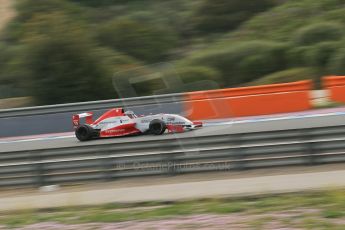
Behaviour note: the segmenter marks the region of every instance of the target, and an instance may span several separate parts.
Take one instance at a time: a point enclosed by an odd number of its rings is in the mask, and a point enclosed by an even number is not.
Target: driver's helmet
[[[130,118],[133,118],[131,119],[136,118],[136,116],[133,111],[129,111],[131,110],[127,111],[126,110],[125,115],[126,115]]]

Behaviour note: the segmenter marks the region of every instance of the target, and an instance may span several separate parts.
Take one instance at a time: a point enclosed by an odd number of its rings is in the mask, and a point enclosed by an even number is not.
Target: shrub
[[[74,4],[71,4],[71,3],[67,1],[55,0],[48,0],[50,1],[42,0],[21,0],[16,4],[16,8],[18,12],[17,20],[22,22],[26,22],[30,20],[34,17],[40,14],[49,14],[58,12],[62,12],[70,16],[74,16],[74,19],[80,19],[83,13],[83,9],[80,8]]]
[[[128,97],[149,95],[156,94],[176,93],[180,92],[211,89],[219,88],[221,81],[220,73],[214,69],[208,67],[196,66],[190,67],[180,66],[175,69],[169,65],[159,64],[157,65],[147,65],[140,68],[129,69],[129,71],[121,72],[117,75],[115,80],[118,88],[122,91],[120,96],[126,95]],[[128,78],[133,77],[131,76],[137,77],[141,80],[128,82]]]
[[[0,44],[0,74],[1,72],[4,68],[5,64],[7,61],[7,49],[5,45],[1,43]]]
[[[325,22],[322,23],[314,24],[303,27],[299,30],[298,30],[294,36],[294,40],[296,44],[301,45],[310,45],[321,42],[326,41],[333,41],[342,39],[344,27],[341,25],[337,23]]]
[[[220,71],[224,81],[227,86],[232,86],[244,83],[265,75],[285,68],[285,55],[286,47],[284,44],[278,43],[258,41],[253,41],[249,42],[245,42],[237,44],[233,44],[229,47],[225,47],[222,49],[212,50],[205,53],[202,53],[197,56],[192,57],[189,62],[193,65],[207,66],[212,67]]]
[[[0,43],[0,85],[3,86],[0,91],[4,91],[5,88],[7,95],[16,96],[21,96],[25,95],[25,91],[27,86],[27,82],[25,78],[27,70],[23,66],[23,61],[22,53],[24,49],[22,45],[12,45],[2,46]]]
[[[307,64],[312,66],[321,67],[326,67],[328,63],[331,56],[335,53],[339,46],[340,45],[336,42],[321,42],[309,48],[306,52],[304,57]]]
[[[345,48],[342,48],[334,54],[331,58],[328,67],[329,65],[328,71],[329,69],[330,74],[341,75],[345,75]]]
[[[31,52],[28,56],[28,67],[30,68],[32,75],[31,93],[39,104],[51,104],[83,101],[105,99],[115,97],[115,92],[111,95],[111,81],[107,82],[105,77],[112,73],[103,63],[104,59],[96,50],[86,44],[78,44],[76,40],[52,39],[37,40],[37,43],[30,44],[30,48]]]
[[[86,15],[88,14],[85,9],[83,9],[77,5],[65,0],[48,0],[50,1],[42,0],[23,0],[19,1],[16,1],[16,5],[15,3],[17,13],[15,18],[9,22],[5,29],[5,33],[2,37],[10,42],[21,43],[21,41],[25,35],[25,24],[30,21],[43,15],[63,14],[71,18],[76,23],[86,21]]]
[[[116,95],[111,85],[111,80],[107,77],[113,75],[113,70],[108,63],[106,54],[97,48],[86,32],[82,28],[79,24],[75,24],[61,14],[52,14],[50,15],[43,15],[30,21],[26,26],[27,37],[24,41],[28,48],[24,53],[26,60],[25,64],[30,80],[30,90],[35,99],[38,104],[52,104],[103,99],[115,97]]]
[[[70,0],[70,1],[85,5],[85,6],[94,7],[101,7],[111,5],[122,4],[126,1],[124,0],[96,0],[98,1],[92,0]]]
[[[287,50],[286,55],[287,63],[289,67],[295,67],[306,66],[307,64],[306,59],[307,61],[307,53],[310,48],[310,46],[296,46],[298,47],[293,47]]]
[[[265,76],[248,84],[249,85],[263,85],[267,84],[284,83],[297,81],[309,79],[318,81],[317,70],[313,68],[291,68],[293,69],[289,69],[273,73]]]
[[[166,28],[153,27],[152,25],[137,21],[126,19],[118,20],[112,21],[103,26],[99,31],[98,39],[102,45],[108,46],[139,59],[150,62],[161,61],[161,59],[168,55],[169,51],[174,48],[177,42],[177,38],[173,32]]]
[[[178,76],[181,77],[182,81],[185,83],[192,83],[194,82],[206,80],[213,81],[217,82],[218,84],[222,84],[222,80],[219,72],[213,68],[200,66],[193,66],[191,67],[186,67],[178,69],[177,72]]]
[[[173,93],[190,91],[203,90],[214,89],[218,88],[224,84],[222,80],[221,75],[218,71],[214,69],[209,67],[199,66],[194,66],[190,67],[180,67],[175,71],[169,71],[164,75],[168,78],[173,79],[178,79],[177,81],[173,80],[175,83],[174,87],[170,87],[169,89],[165,90],[160,90],[159,94],[160,93]]]
[[[272,6],[274,1],[268,0],[258,0],[254,1],[250,0],[204,0],[194,14],[193,17],[195,24],[196,29],[203,32],[222,32],[226,31],[231,30],[237,27],[243,22],[249,18],[256,13],[263,11]]]
[[[287,58],[289,65],[293,67],[298,66],[312,66],[324,68],[327,64],[328,63],[330,58],[339,47],[340,46],[339,42],[333,42],[330,41],[326,42],[322,42],[307,46],[300,46],[294,47],[288,50],[287,53]]]
[[[153,93],[162,89],[165,89],[170,86],[163,78],[166,71],[170,68],[169,64],[163,63],[157,63],[159,64],[145,65],[133,65],[128,68],[124,71],[120,71],[115,73],[113,79],[113,83],[120,97],[135,97],[148,95],[152,95]]]

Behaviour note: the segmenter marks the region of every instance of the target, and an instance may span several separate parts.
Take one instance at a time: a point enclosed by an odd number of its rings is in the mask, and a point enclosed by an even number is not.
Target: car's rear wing
[[[88,124],[92,124],[93,122],[93,113],[91,112],[85,112],[87,113],[76,114],[72,116],[72,120],[74,129],[76,129],[80,124],[80,120],[81,118],[85,118],[85,123]]]

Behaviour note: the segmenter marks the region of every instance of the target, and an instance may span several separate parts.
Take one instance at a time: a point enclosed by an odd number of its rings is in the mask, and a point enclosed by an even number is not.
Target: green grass
[[[268,222],[272,221],[274,219],[271,217],[261,217],[263,218],[258,218],[254,220],[249,223],[252,228],[255,229],[265,229],[265,224]]]
[[[116,222],[132,220],[147,220],[169,218],[177,216],[185,216],[197,214],[233,215],[231,214],[244,215],[252,218],[247,221],[253,228],[258,229],[264,228],[266,222],[269,222],[274,218],[269,215],[277,212],[289,211],[293,213],[297,210],[303,210],[308,209],[317,210],[316,214],[308,215],[297,212],[299,216],[288,219],[281,220],[282,224],[290,225],[295,219],[299,220],[297,225],[303,226],[308,229],[313,229],[313,227],[320,225],[322,230],[328,228],[335,229],[339,227],[331,221],[345,217],[345,190],[333,190],[328,191],[305,193],[297,193],[271,196],[234,198],[193,200],[180,202],[152,202],[133,204],[124,204],[112,203],[104,205],[80,207],[73,207],[39,210],[28,210],[19,212],[7,213],[0,213],[0,226],[15,227],[50,221],[68,224],[104,222]]]
[[[344,217],[345,215],[345,210],[337,210],[331,209],[327,209],[322,212],[323,217],[328,218],[337,218]]]
[[[339,106],[344,106],[344,103],[337,102],[331,101],[328,102],[320,103],[316,105],[314,105],[314,108],[317,109],[332,108],[341,107]]]
[[[334,229],[334,230],[338,229],[340,230],[342,228],[337,228],[339,227],[334,224],[333,224],[324,220],[321,220],[316,218],[312,218],[308,217],[308,218],[303,219],[301,223],[299,225],[301,228],[306,229],[314,230],[315,229],[322,229],[329,230]]]

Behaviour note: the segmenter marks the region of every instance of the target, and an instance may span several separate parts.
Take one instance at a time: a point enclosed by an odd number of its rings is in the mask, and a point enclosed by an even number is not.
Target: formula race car
[[[127,136],[129,135],[146,134],[161,135],[167,130],[170,132],[182,132],[195,129],[202,126],[202,122],[193,122],[179,115],[171,114],[161,114],[142,116],[137,116],[131,111],[127,111],[125,112],[123,108],[114,108],[106,112],[93,122],[93,114],[90,112],[73,115],[73,125],[75,130],[75,134],[78,140],[85,141],[98,138],[109,137]],[[86,120],[84,124],[80,124],[82,119]]]

